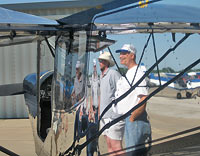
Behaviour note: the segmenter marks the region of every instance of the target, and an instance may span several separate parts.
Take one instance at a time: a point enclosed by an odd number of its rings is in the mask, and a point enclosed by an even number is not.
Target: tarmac
[[[200,98],[192,99],[182,99],[178,100],[174,98],[160,97],[152,97],[147,104],[147,111],[149,115],[149,119],[151,123],[152,129],[152,136],[153,140],[174,134],[178,132],[184,131],[190,129],[200,126]],[[0,119],[0,149],[4,148],[18,155],[23,156],[36,156],[35,152],[35,148],[33,139],[31,125],[29,119]],[[100,146],[100,151],[103,153],[107,153],[106,148],[105,140],[101,137],[99,142]],[[7,155],[0,151],[0,156],[7,156]],[[195,133],[200,130],[195,131],[189,133]],[[155,142],[158,143],[162,142],[161,138],[161,141]]]
[[[2,120],[1,118],[0,123],[0,146],[18,155],[23,156],[37,156],[35,153],[35,147],[33,139],[32,131],[31,126],[29,119],[12,119]],[[7,154],[5,154],[2,152],[0,152],[0,156],[7,156]]]

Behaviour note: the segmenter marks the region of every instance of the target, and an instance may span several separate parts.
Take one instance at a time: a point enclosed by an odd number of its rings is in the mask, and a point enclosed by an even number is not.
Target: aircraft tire
[[[192,94],[190,92],[186,92],[186,96],[187,98],[191,98]]]
[[[181,99],[182,97],[181,93],[177,93],[177,99]]]
[[[197,93],[197,96],[200,97],[200,88]]]

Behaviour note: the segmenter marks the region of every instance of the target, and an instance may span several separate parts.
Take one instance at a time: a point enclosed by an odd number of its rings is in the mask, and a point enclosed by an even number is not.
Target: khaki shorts
[[[104,135],[105,135],[114,140],[122,140],[124,135],[125,122],[123,121],[119,121],[119,122],[113,125],[108,129],[105,129],[103,133],[101,134]],[[110,118],[104,118],[106,119],[101,119],[100,124],[101,129],[108,123],[112,121],[112,119]]]

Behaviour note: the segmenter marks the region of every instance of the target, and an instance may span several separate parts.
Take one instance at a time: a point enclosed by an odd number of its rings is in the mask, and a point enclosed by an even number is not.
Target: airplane
[[[25,101],[28,108],[35,145],[36,154],[40,156],[60,155],[58,156],[75,155],[81,155],[82,150],[91,142],[95,139],[99,137],[104,130],[127,116],[134,110],[141,106],[153,96],[179,78],[186,72],[195,66],[200,63],[199,58],[188,66],[181,72],[166,83],[160,86],[155,90],[141,103],[134,107],[124,115],[109,123],[104,127],[98,131],[90,138],[80,145],[79,141],[81,138],[75,137],[71,134],[75,133],[74,126],[74,112],[78,106],[81,106],[87,103],[89,89],[88,80],[88,71],[91,54],[107,49],[112,53],[109,47],[118,41],[108,38],[108,34],[147,34],[149,35],[138,64],[140,65],[146,47],[150,38],[154,39],[154,33],[172,33],[172,40],[175,40],[176,33],[183,33],[184,35],[174,46],[166,51],[145,73],[143,77],[124,94],[109,105],[100,117],[100,120],[108,109],[110,109],[114,102],[119,101],[137,86],[144,79],[149,75],[154,68],[157,68],[159,74],[159,63],[163,61],[167,55],[173,51],[189,37],[196,33],[200,33],[199,25],[200,23],[199,9],[185,6],[181,7],[174,5],[155,4],[161,0],[146,1],[132,0],[115,0],[100,6],[84,11],[56,21],[1,8],[0,13],[6,17],[0,20],[0,35],[1,40],[0,47],[20,44],[24,44],[33,42],[37,42],[37,73],[30,74],[25,77],[23,83],[23,87],[19,84],[10,84],[0,86],[0,90],[1,96],[9,96],[13,95],[24,94]],[[46,42],[54,59],[54,71],[41,71],[40,68],[41,47],[40,46],[42,42]],[[83,87],[77,100],[72,97],[74,79],[76,75],[76,67],[81,68]],[[179,148],[168,148],[164,147],[163,151],[157,145],[152,147],[148,154],[160,154],[164,151],[175,152]],[[55,47],[52,46],[48,40],[51,36],[55,36]],[[3,152],[10,154],[8,150]],[[181,145],[180,149],[186,147]],[[195,143],[200,144],[197,140]],[[169,144],[169,142],[164,143]]]
[[[164,91],[156,95],[158,96],[177,97],[175,98],[180,99],[182,98],[184,93],[185,93],[186,98],[190,98],[198,96],[200,96],[199,92],[200,84],[200,80],[196,75],[196,73],[185,73],[184,75],[169,85]],[[148,78],[149,82],[149,87],[153,89],[153,88],[157,87],[161,84],[164,84],[170,80],[178,74],[179,73],[160,73],[160,75],[152,73],[151,73]],[[165,93],[167,92],[166,90],[168,90],[168,94]]]

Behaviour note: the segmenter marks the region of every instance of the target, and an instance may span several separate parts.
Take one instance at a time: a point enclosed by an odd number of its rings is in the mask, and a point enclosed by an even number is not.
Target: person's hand
[[[134,122],[134,116],[132,114],[129,119],[130,122]]]
[[[95,113],[93,109],[90,109],[89,114],[89,121],[95,121],[94,113]]]
[[[79,120],[81,121],[83,115],[83,111],[81,109],[79,115]]]

